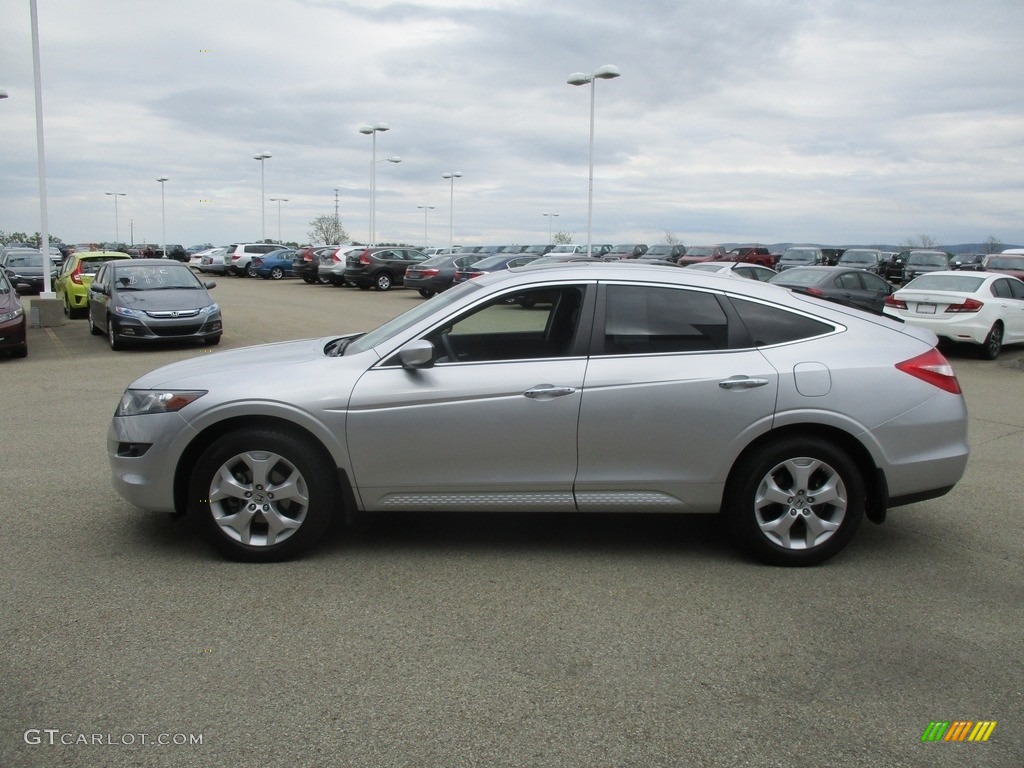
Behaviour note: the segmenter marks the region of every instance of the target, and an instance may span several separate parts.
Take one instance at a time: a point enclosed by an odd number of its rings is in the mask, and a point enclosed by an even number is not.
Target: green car
[[[84,251],[70,255],[62,267],[56,281],[54,290],[58,299],[62,301],[65,315],[69,318],[84,317],[88,310],[89,287],[95,274],[102,263],[116,259],[131,259],[130,254],[114,251]]]

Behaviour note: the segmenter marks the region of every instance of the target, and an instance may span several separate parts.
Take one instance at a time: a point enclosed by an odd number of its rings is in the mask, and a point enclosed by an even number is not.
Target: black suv
[[[933,271],[948,270],[950,266],[950,257],[948,253],[940,251],[923,249],[916,249],[903,252],[907,254],[903,267],[903,282],[908,283],[919,275]]]
[[[406,269],[412,264],[427,260],[427,256],[418,250],[404,247],[370,247],[352,251],[347,254],[344,276],[346,282],[365,290],[371,287],[381,291],[388,290],[394,285],[402,285]]]

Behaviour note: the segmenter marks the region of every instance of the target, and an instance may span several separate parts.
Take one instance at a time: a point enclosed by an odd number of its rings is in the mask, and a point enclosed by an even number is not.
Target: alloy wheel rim
[[[848,503],[847,491],[839,473],[826,462],[810,457],[794,457],[783,461],[772,468],[762,479],[755,494],[754,507],[755,520],[762,534],[774,544],[788,550],[806,550],[821,545],[832,537],[845,519]]]
[[[208,503],[214,521],[224,535],[237,542],[254,547],[269,547],[283,542],[295,534],[305,520],[309,506],[309,491],[304,477],[292,463],[278,454],[261,451],[248,451],[233,456],[222,464],[211,480]]]

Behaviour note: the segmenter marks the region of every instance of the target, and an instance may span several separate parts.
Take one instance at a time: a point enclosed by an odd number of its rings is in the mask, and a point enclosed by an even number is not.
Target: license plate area
[[[919,303],[916,310],[918,314],[932,314],[932,315],[936,313],[936,305],[927,303]]]

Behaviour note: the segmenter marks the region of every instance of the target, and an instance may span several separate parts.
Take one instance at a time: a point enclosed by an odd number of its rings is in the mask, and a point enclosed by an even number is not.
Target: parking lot
[[[1013,766],[1024,765],[1024,571],[1020,529],[1024,451],[1024,349],[1009,348],[996,362],[979,361],[968,351],[949,351],[969,405],[972,457],[963,481],[946,497],[892,510],[884,526],[864,522],[852,545],[817,569],[780,569],[757,565],[737,554],[718,518],[646,515],[387,515],[336,528],[310,558],[269,566],[222,561],[206,544],[193,522],[140,513],[111,489],[105,446],[106,429],[122,391],[137,375],[174,360],[257,343],[367,329],[423,301],[414,291],[379,292],[224,277],[212,293],[224,311],[225,334],[216,350],[181,346],[114,352],[79,319],[55,328],[31,328],[26,360],[1,360],[4,587],[0,607],[0,766],[844,766]],[[997,721],[988,742],[921,742],[929,722]]]

